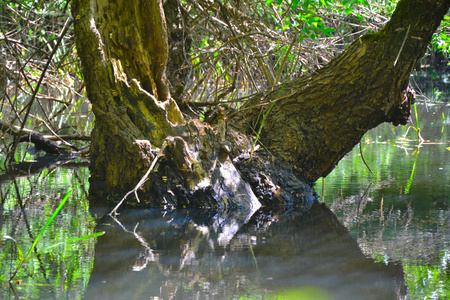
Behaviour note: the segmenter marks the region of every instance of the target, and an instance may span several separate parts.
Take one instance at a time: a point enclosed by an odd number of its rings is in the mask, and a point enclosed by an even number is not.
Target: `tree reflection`
[[[334,214],[323,204],[315,203],[309,211],[268,211],[260,210],[251,216],[236,212],[220,212],[197,210],[162,211],[158,210],[128,210],[116,218],[106,217],[100,221],[97,229],[108,233],[97,241],[93,272],[86,296],[87,299],[148,299],[154,297],[165,299],[189,299],[258,298],[277,297],[289,290],[304,287],[316,287],[337,299],[396,299],[405,294],[403,273],[401,265],[375,263],[372,259],[364,256],[357,243],[337,220]]]

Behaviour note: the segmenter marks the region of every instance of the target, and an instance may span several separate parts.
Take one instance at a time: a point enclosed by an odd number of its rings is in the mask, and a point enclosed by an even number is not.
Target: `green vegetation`
[[[410,299],[445,299],[450,297],[450,281],[448,269],[448,265],[450,262],[450,258],[448,250],[440,252],[441,263],[436,265],[424,264],[418,264],[415,262],[403,264],[406,276],[406,284],[410,293]]]
[[[24,254],[16,240],[10,236],[3,236],[3,238],[13,241],[17,249],[19,260],[18,264],[15,270],[11,276],[10,281],[14,278],[19,270],[23,264],[36,257],[42,254],[47,252],[55,247],[59,246],[63,244],[68,244],[77,242],[100,236],[104,234],[103,232],[96,233],[81,237],[71,239],[48,246],[43,249],[36,251],[36,247],[39,241],[46,230],[52,223],[74,190],[70,190],[64,197],[54,212],[39,232],[33,243],[27,252]]]
[[[198,107],[213,107],[218,104],[238,108],[249,95],[272,86],[283,84],[290,79],[314,72],[340,53],[359,36],[368,33],[365,38],[374,38],[395,8],[396,1],[342,0],[251,1],[222,1],[223,9],[206,1],[183,1],[189,18],[186,27],[195,28],[185,67],[191,74],[180,87],[187,100],[195,102]],[[13,292],[26,298],[46,298],[49,294],[55,297],[81,298],[87,287],[93,265],[95,238],[103,234],[94,232],[95,222],[89,211],[87,195],[89,173],[87,169],[70,169],[52,167],[35,176],[22,175],[12,181],[1,182],[2,215],[0,269],[0,299]],[[69,1],[24,0],[0,2],[0,119],[6,123],[54,135],[74,135],[76,140],[90,135],[94,119],[85,92],[81,68],[74,45],[73,29],[70,23]],[[351,152],[325,181],[323,199],[340,216],[352,213],[347,224],[353,234],[358,226],[367,227],[368,236],[383,235],[386,228],[410,224],[409,214],[417,208],[432,211],[448,206],[448,199],[427,188],[431,181],[446,180],[448,173],[437,171],[429,159],[420,154],[421,147],[437,147],[432,153],[446,160],[450,147],[441,143],[448,143],[448,111],[437,113],[439,138],[418,147],[416,137],[406,128],[393,128],[387,125],[368,133],[364,156],[375,173],[371,174],[361,160],[359,151]],[[402,260],[411,297],[449,297],[448,251],[440,249],[439,260],[430,260],[423,264],[413,258],[399,257],[399,251],[388,249],[372,250],[366,236],[356,236],[366,252],[380,263],[395,259]],[[450,45],[450,17],[446,16],[439,31],[435,34],[429,55],[422,61],[423,70],[433,67],[435,54],[439,53],[447,64]],[[249,294],[238,299],[328,299],[326,292],[313,288],[299,288],[269,295]],[[414,105],[415,124],[409,126],[427,141],[431,135],[423,120],[427,113]],[[435,73],[432,78],[440,84],[427,86],[432,92],[427,99],[442,101],[445,95],[442,84],[449,76]],[[0,162],[3,167],[11,142],[11,136],[2,131]],[[254,128],[256,145],[265,121],[276,102],[275,100],[263,115],[259,127]],[[439,214],[414,215],[413,221],[427,227],[430,217],[438,219]],[[15,161],[32,161],[35,157],[20,148],[14,154]],[[383,225],[370,232],[374,220]],[[431,174],[437,178],[424,178],[423,173]],[[7,288],[6,283],[14,279],[18,280]],[[237,34],[233,28],[242,28],[242,34]],[[419,84],[421,71],[417,71],[416,78]],[[385,193],[399,197],[385,198]],[[237,17],[236,11],[246,11]],[[318,193],[323,182],[318,181]],[[66,24],[69,30],[62,34]],[[352,209],[341,209],[347,205]]]
[[[427,107],[423,105],[417,105],[417,113],[421,118],[421,130],[424,142],[418,141],[413,130],[403,127],[381,126],[368,132],[365,137],[364,156],[369,166],[375,171],[372,175],[362,161],[357,147],[345,157],[326,179],[318,181],[316,190],[357,240],[366,255],[381,263],[400,262],[403,266],[407,288],[411,299],[443,299],[449,296],[448,275],[448,220],[449,214],[448,210],[449,200],[444,188],[441,190],[434,187],[447,187],[449,153],[446,148],[449,140],[448,120],[444,119],[445,129],[442,131],[442,122],[436,122],[436,115],[447,115],[449,109],[439,105]]]
[[[56,168],[28,178],[26,177],[19,178],[15,181],[3,182],[0,187],[0,198],[3,204],[1,218],[4,224],[0,229],[0,237],[9,236],[9,239],[0,239],[1,254],[0,259],[0,299],[8,299],[11,294],[21,298],[44,299],[64,297],[70,299],[79,299],[86,289],[88,284],[93,265],[95,239],[87,238],[96,236],[102,233],[94,233],[95,220],[90,216],[87,195],[89,173],[86,168],[81,169]],[[15,273],[13,281],[7,284]],[[71,191],[71,198],[67,191]]]

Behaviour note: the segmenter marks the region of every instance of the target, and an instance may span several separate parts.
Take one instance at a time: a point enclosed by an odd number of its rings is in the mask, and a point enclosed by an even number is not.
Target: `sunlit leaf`
[[[308,21],[309,24],[314,24],[312,23],[318,24],[316,23],[324,20],[320,17],[311,17]]]
[[[321,31],[328,36],[330,36],[330,33],[334,32],[336,29],[332,28],[325,28]]]
[[[355,13],[356,17],[357,16],[361,23],[363,23],[364,19],[363,18],[359,13]]]

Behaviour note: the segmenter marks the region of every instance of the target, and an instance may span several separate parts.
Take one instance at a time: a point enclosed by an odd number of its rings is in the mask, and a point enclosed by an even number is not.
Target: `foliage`
[[[330,61],[332,57],[344,50],[347,45],[359,36],[367,32],[377,30],[387,22],[389,16],[384,14],[381,5],[375,2],[370,4],[363,0],[353,1],[292,1],[263,1],[231,1],[210,3],[206,1],[186,1],[185,8],[189,14],[188,27],[194,29],[195,34],[190,34],[193,41],[191,49],[192,76],[184,88],[186,94],[199,105],[208,105],[227,102],[231,105],[241,98],[253,93],[284,82],[288,79],[297,77],[315,70]]]
[[[18,253],[19,257],[19,261],[17,266],[10,278],[10,282],[14,278],[19,270],[23,264],[36,257],[51,250],[52,249],[63,244],[75,243],[80,241],[85,240],[103,235],[105,233],[100,232],[77,238],[70,239],[63,242],[56,243],[42,249],[36,252],[36,247],[42,236],[46,230],[52,223],[72,193],[73,189],[66,194],[62,200],[59,205],[41,229],[35,239],[33,243],[26,253],[24,254],[16,240],[10,236],[3,236],[3,238],[8,239],[14,242],[17,248]]]
[[[73,190],[72,194],[50,224],[42,234],[38,242],[29,257],[34,256],[18,270],[13,282],[8,287],[7,283],[20,262],[18,250],[15,243],[10,240],[0,239],[0,245],[2,249],[0,257],[0,280],[1,284],[0,299],[8,299],[13,292],[18,298],[47,299],[51,298],[78,299],[86,289],[93,266],[95,239],[82,240],[82,237],[93,235],[95,223],[93,218],[89,213],[87,194],[89,173],[87,168],[77,169],[68,169],[64,167],[55,169],[50,169],[34,176],[18,178],[14,181],[7,182],[3,181],[0,187],[0,198],[3,204],[1,218],[3,223],[0,236],[11,236],[16,242],[24,256],[35,241],[38,234],[55,212],[67,190]],[[53,246],[49,252],[42,250]],[[81,239],[77,242],[66,243],[77,239]],[[36,256],[39,251],[40,255]]]
[[[406,284],[410,293],[410,297],[413,299],[447,299],[450,295],[450,285],[448,269],[449,258],[450,258],[448,251],[445,251],[440,255],[442,263],[438,265],[432,265],[426,264],[422,265],[418,265],[414,263],[407,263],[403,265],[406,275]]]
[[[450,16],[446,15],[442,21],[441,24],[440,30],[436,33],[434,34],[432,42],[432,46],[434,49],[442,51],[448,56],[450,51]]]
[[[274,85],[281,84],[287,80],[315,71],[341,52],[354,40],[365,33],[378,31],[388,20],[396,6],[397,0],[346,0],[340,1],[324,0],[286,1],[280,0],[254,1],[217,1],[213,3],[206,1],[191,1],[184,1],[184,7],[189,15],[187,27],[194,29],[190,35],[192,39],[191,53],[192,77],[188,78],[183,90],[186,95],[200,106],[224,105],[237,106],[249,95]],[[446,49],[449,25],[446,17],[439,35],[435,35],[434,44],[439,45],[435,50]],[[288,50],[294,38],[298,38],[291,51]]]

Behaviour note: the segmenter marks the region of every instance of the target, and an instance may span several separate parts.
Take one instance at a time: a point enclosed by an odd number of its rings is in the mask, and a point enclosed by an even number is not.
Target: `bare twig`
[[[374,173],[368,165],[365,160],[363,155],[361,142],[360,141],[359,145],[361,157],[363,162],[370,172],[371,173],[373,174]]]
[[[135,187],[130,191],[125,194],[125,195],[112,211],[108,214],[111,215],[117,215],[117,210],[122,204],[130,194],[135,193],[136,198],[139,203],[139,197],[138,199],[137,191],[146,181],[148,177],[154,168],[159,158],[164,155],[164,151],[167,145],[167,142],[165,141],[155,157],[152,162],[148,170]]]

